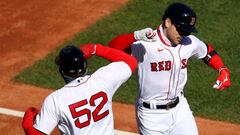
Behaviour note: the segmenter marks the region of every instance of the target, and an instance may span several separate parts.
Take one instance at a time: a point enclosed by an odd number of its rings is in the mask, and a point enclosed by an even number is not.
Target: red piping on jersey
[[[171,66],[172,66],[172,67],[170,75],[169,83],[168,92],[167,99],[169,99],[169,96],[171,92],[170,88],[171,84],[172,75],[173,71],[173,66],[175,59],[174,61],[174,57],[171,51],[168,49],[164,47],[165,49],[169,51],[173,59],[173,62]]]
[[[164,41],[161,33],[160,30],[161,24],[157,30],[157,33],[162,43],[167,46],[172,46]]]
[[[180,55],[180,51],[182,47],[182,45],[181,45],[178,51],[178,53],[180,61],[180,67],[178,73],[178,79],[175,90],[175,96],[176,98],[176,94],[178,86],[179,80],[180,72],[182,65],[182,61],[180,60],[182,60]]]

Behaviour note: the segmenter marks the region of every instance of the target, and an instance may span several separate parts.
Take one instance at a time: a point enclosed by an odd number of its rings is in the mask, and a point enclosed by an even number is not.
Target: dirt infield
[[[52,90],[40,88],[23,84],[17,84],[12,82],[12,78],[19,72],[45,56],[59,45],[68,39],[76,33],[82,30],[112,11],[117,9],[127,2],[127,0],[71,0],[67,1],[47,0],[42,1],[22,0],[2,0],[0,3],[0,70],[0,107],[10,108],[16,110],[23,111],[30,106],[34,106],[39,108],[43,100]],[[117,103],[113,103],[113,107],[115,116],[115,128],[133,132],[137,132],[135,117],[134,106]],[[214,121],[197,118],[197,123],[200,131],[200,135],[240,135],[237,131],[240,129],[240,125],[236,125],[228,123]],[[23,135],[24,133],[21,127],[21,119],[12,116],[0,115],[0,133],[4,135]],[[58,134],[58,132],[54,132],[53,134]]]

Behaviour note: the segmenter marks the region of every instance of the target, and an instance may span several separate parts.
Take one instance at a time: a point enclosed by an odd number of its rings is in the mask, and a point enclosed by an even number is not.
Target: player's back
[[[90,76],[87,76],[78,78],[66,85],[62,88],[54,92],[47,97],[44,102],[40,114],[36,118],[35,128],[45,133],[51,133],[51,132],[57,124],[61,133],[65,135],[114,135],[113,125],[112,102],[112,96],[121,85],[123,83],[131,76],[131,71],[129,67],[126,63],[122,62],[114,62],[97,70],[97,71]]]
[[[93,76],[86,76],[77,79],[65,86],[61,89],[57,91],[53,98],[58,103],[59,113],[59,117],[60,117],[58,126],[62,133],[73,134],[86,135],[105,134],[109,135],[113,134],[113,126],[112,107],[111,103],[112,97],[101,82],[99,82],[98,78],[94,78]]]

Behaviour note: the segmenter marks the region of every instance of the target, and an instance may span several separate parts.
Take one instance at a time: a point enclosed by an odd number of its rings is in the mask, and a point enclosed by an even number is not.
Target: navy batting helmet
[[[78,48],[72,45],[68,45],[61,49],[61,50],[58,56],[56,57],[55,62],[59,67],[59,71],[64,79],[66,83],[67,83],[77,78],[78,77],[85,75],[87,70],[87,62],[85,58],[84,53]]]
[[[184,4],[180,3],[174,3],[170,5],[169,5],[165,11],[165,12],[163,16],[162,20],[166,20],[164,19],[169,18],[176,27],[178,31],[180,29],[182,31],[188,32],[190,34],[192,32],[197,32],[196,28],[195,27],[196,19],[196,15],[194,11],[188,6]]]

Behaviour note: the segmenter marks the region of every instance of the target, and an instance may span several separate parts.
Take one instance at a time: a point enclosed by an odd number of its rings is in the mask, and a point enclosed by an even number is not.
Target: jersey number
[[[96,106],[96,108],[95,109],[92,113],[91,110],[87,109],[87,108],[80,110],[77,111],[77,108],[81,107],[87,104],[89,104],[88,103],[87,99],[81,101],[70,105],[69,106],[70,111],[72,115],[73,119],[78,118],[74,121],[76,126],[76,127],[81,128],[85,127],[89,125],[91,120],[91,116],[92,114],[93,121],[96,122],[107,116],[109,114],[109,110],[107,110],[101,114],[99,113],[105,104],[107,103],[108,99],[107,94],[103,92],[99,92],[91,97],[89,101],[90,105],[91,106]],[[80,121],[79,117],[84,116],[82,115],[86,115],[87,116],[87,120],[83,122]],[[97,106],[95,104],[95,100],[100,99],[98,98],[102,98],[101,102]]]

